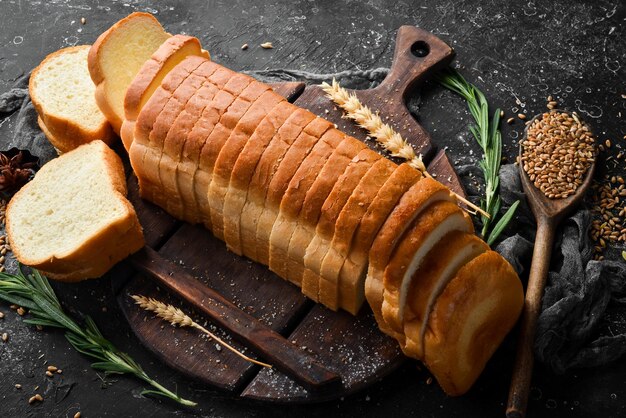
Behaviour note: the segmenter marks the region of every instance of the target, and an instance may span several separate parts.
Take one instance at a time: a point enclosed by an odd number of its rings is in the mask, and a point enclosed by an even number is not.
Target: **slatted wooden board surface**
[[[143,344],[167,364],[187,375],[241,397],[274,402],[313,402],[345,396],[378,381],[405,361],[396,343],[379,331],[369,307],[365,306],[356,317],[344,312],[334,312],[305,298],[298,288],[276,276],[266,267],[228,252],[225,245],[204,228],[179,222],[155,206],[139,199],[136,180],[131,176],[129,180],[129,196],[136,208],[145,233],[147,245],[157,250],[163,257],[180,265],[204,284],[220,293],[244,311],[253,316],[316,358],[324,365],[342,377],[341,388],[330,392],[310,392],[276,369],[265,369],[247,362],[191,329],[174,328],[135,306],[130,295],[140,294],[175,304],[192,313],[195,320],[211,329],[211,323],[175,295],[159,287],[153,280],[135,272],[128,264],[119,264],[112,273],[119,303],[133,330]],[[429,172],[458,193],[463,193],[462,187],[444,151],[437,152],[428,135],[411,116],[405,104],[406,95],[424,81],[433,71],[448,64],[454,54],[450,48],[430,33],[405,25],[399,30],[392,69],[386,80],[374,89],[354,92],[363,102],[380,111],[381,116],[411,142],[427,161]],[[364,131],[347,121],[317,86],[306,87],[300,83],[283,83],[274,85],[275,90],[299,105],[337,124],[338,128],[374,146]],[[253,352],[218,329],[212,331],[253,357]]]

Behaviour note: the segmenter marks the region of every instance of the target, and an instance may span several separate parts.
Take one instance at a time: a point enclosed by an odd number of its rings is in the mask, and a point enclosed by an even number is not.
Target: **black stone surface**
[[[509,117],[521,112],[530,116],[545,109],[545,96],[551,94],[566,108],[577,111],[592,125],[600,139],[614,142],[609,155],[626,146],[623,115],[626,111],[624,76],[625,38],[624,28],[625,8],[620,0],[586,2],[569,0],[506,2],[472,0],[460,1],[324,1],[294,0],[258,2],[234,1],[136,1],[94,2],[75,0],[37,1],[0,1],[0,91],[7,91],[14,81],[38,64],[48,53],[70,45],[90,43],[115,21],[135,10],[154,12],[170,32],[197,35],[216,61],[237,70],[291,68],[322,72],[389,66],[396,30],[401,24],[413,24],[431,31],[456,48],[457,62],[468,79],[481,87],[492,104],[503,108]],[[385,416],[470,417],[503,416],[513,358],[513,341],[508,339],[472,390],[461,398],[447,398],[435,384],[427,384],[427,375],[414,361],[362,393],[338,401],[311,406],[276,406],[242,401],[192,381],[168,369],[140,345],[125,322],[111,294],[109,278],[73,285],[54,285],[68,310],[92,315],[106,336],[134,357],[161,383],[200,403],[196,409],[183,411],[173,404],[139,396],[144,385],[132,378],[98,376],[85,358],[71,349],[61,333],[49,330],[37,333],[3,303],[0,307],[6,318],[0,320],[0,332],[9,333],[8,343],[0,343],[0,417],[72,416],[79,410],[85,417],[256,416]],[[605,367],[581,370],[558,376],[539,363],[535,368],[528,414],[534,417],[626,417],[626,358]],[[424,89],[418,118],[439,146],[448,148],[456,164],[473,162],[480,151],[468,134],[469,115],[463,102],[438,86],[429,85]],[[513,125],[502,125],[506,155],[513,157],[523,126],[518,119]],[[13,117],[0,121],[0,148],[5,149],[13,127]],[[63,369],[63,374],[50,379],[43,374],[50,363]],[[27,401],[37,386],[45,401],[32,407]],[[272,41],[273,50],[260,49],[260,42]],[[603,170],[621,170],[608,163]],[[247,51],[240,50],[243,43],[251,45]]]

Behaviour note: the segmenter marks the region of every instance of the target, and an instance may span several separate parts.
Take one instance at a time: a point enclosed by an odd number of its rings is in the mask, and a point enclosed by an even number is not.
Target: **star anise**
[[[7,151],[0,151],[0,192],[7,195],[12,195],[31,179],[38,168],[38,158],[31,155],[29,151],[13,148]]]

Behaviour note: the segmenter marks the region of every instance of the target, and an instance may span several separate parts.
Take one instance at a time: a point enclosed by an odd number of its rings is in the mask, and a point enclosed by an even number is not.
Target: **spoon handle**
[[[533,350],[537,320],[541,310],[541,302],[548,273],[556,224],[552,219],[540,218],[538,222],[534,250],[525,299],[515,362],[506,412],[507,418],[521,418],[525,416],[531,378],[533,369],[534,357]]]

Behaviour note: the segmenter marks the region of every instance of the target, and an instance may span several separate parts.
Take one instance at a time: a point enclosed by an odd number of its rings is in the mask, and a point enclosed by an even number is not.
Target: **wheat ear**
[[[272,368],[272,365],[258,361],[247,356],[236,349],[199,324],[194,321],[180,309],[172,305],[166,304],[153,298],[149,298],[142,295],[131,295],[137,305],[144,309],[155,313],[160,318],[168,322],[173,326],[186,327],[193,327],[209,336],[228,349],[245,360],[264,367]]]
[[[362,104],[355,94],[351,94],[344,88],[333,78],[332,84],[322,82],[321,87],[327,95],[327,97],[340,107],[345,113],[346,117],[356,122],[358,126],[367,130],[372,137],[392,156],[401,158],[407,161],[409,165],[421,172],[424,176],[433,178],[427,171],[421,155],[416,154],[412,146],[396,131],[388,124],[384,123],[381,117],[367,106]],[[487,212],[463,197],[453,192],[460,201],[476,211],[490,219],[490,216]]]

